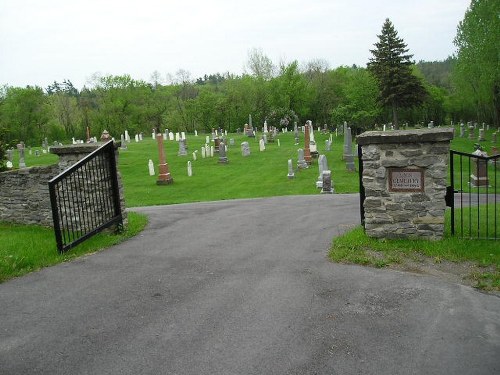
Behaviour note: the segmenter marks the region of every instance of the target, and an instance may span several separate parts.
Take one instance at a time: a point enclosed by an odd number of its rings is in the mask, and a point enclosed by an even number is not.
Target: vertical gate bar
[[[85,233],[89,233],[96,227],[93,213],[94,207],[92,203],[92,190],[91,192],[92,183],[91,179],[93,174],[88,172],[91,170],[92,164],[93,159],[86,163],[82,171],[81,176],[83,180],[84,188],[82,192],[82,197],[85,198],[84,204],[85,210]]]
[[[120,224],[119,222],[120,230],[123,223],[121,213],[120,201],[118,181],[116,161],[115,155],[115,151],[113,145],[111,145],[110,150],[110,169],[112,181],[113,189],[113,193],[115,208],[115,216],[120,216]]]
[[[112,214],[113,210],[112,203],[109,198],[109,194],[104,194],[111,191],[109,184],[110,175],[109,174],[108,161],[106,157],[105,151],[103,148],[103,152],[100,154],[99,159],[101,175],[102,176],[101,181],[100,194],[102,198],[104,204],[103,205],[104,213],[106,218],[109,219]]]
[[[63,235],[63,242],[64,246],[67,242],[68,238],[68,231],[67,227],[68,227],[66,220],[67,215],[64,214],[67,212],[66,205],[67,197],[67,193],[65,189],[66,181],[67,180],[63,179],[62,180],[58,182],[60,191],[60,194],[58,194],[60,201],[60,219],[62,227]]]
[[[97,200],[99,203],[99,207],[102,213],[105,209],[105,202],[103,201],[102,188],[102,179],[103,181],[102,173],[101,156],[99,155],[94,159],[95,163],[96,177],[97,177],[96,184],[96,192]],[[101,213],[101,217],[103,216]]]
[[[360,205],[360,209],[361,223],[365,228],[365,214],[364,205],[365,195],[365,191],[362,178],[363,172],[362,148],[362,146],[358,144],[358,161],[359,179],[359,183]]]
[[[58,204],[56,195],[55,190],[55,183],[49,183],[49,192],[51,204],[53,220],[54,224],[54,229],[56,240],[57,247],[59,252],[62,252],[62,244],[61,229],[59,220],[58,209]]]
[[[450,217],[451,223],[451,235],[454,236],[455,234],[455,227],[454,206],[454,155],[453,150],[450,150],[450,177],[451,191],[452,197],[450,202],[451,204],[451,213]]]
[[[93,160],[91,160],[86,164],[85,175],[86,186],[88,190],[86,196],[87,200],[87,205],[90,209],[87,210],[89,223],[91,228],[96,228],[95,212],[94,195],[92,191],[92,179],[93,175],[92,170],[92,166]]]

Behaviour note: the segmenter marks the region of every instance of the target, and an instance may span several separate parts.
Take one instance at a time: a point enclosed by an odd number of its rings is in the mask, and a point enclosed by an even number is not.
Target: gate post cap
[[[434,128],[430,129],[426,129],[397,130],[391,131],[368,131],[357,136],[357,142],[359,145],[378,144],[405,143],[437,142],[453,140],[454,128]]]

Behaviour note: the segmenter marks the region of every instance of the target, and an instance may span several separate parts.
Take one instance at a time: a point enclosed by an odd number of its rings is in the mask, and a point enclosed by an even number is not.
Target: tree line
[[[0,88],[0,140],[10,145],[21,140],[28,145],[40,145],[46,136],[49,140],[85,139],[86,129],[90,128],[92,135],[98,136],[105,128],[116,138],[127,129],[131,135],[140,132],[150,133],[152,129],[194,132],[221,127],[231,132],[242,129],[251,113],[254,125],[261,127],[265,119],[272,126],[292,128],[295,120],[301,125],[308,119],[318,126],[328,124],[332,129],[346,120],[357,133],[393,121],[395,109],[400,123],[426,125],[430,120],[437,124],[448,124],[452,121],[478,121],[499,126],[500,86],[498,67],[499,45],[499,3],[493,0],[473,0],[457,30],[455,42],[457,54],[442,62],[411,62],[406,45],[399,39],[392,24],[386,22],[367,68],[355,66],[330,68],[324,60],[313,60],[302,66],[296,61],[275,64],[260,50],[250,50],[247,64],[248,72],[241,75],[215,73],[191,80],[189,72],[181,70],[167,80],[158,73],[153,73],[149,82],[135,79],[128,75],[94,76],[91,83],[80,90],[74,87],[71,81],[55,82],[47,87],[28,86],[23,88],[4,86]],[[417,95],[406,96],[403,91],[392,91],[383,80],[394,79],[394,75],[384,78],[384,69],[375,63],[377,59],[384,59],[382,52],[388,37],[396,41],[399,63],[405,66],[397,71],[397,75],[410,73],[412,78],[402,84],[419,90]]]

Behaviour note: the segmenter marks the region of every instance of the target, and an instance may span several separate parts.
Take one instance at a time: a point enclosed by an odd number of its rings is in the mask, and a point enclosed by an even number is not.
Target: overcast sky
[[[343,65],[365,66],[385,18],[389,18],[417,61],[443,60],[456,51],[453,42],[458,22],[462,19],[471,0],[193,0],[0,0],[0,85],[7,84],[13,86],[39,85],[44,88],[54,81],[70,79],[79,90],[94,73],[118,75],[129,74],[134,78],[149,81],[152,73],[157,71],[164,77],[181,69],[188,71],[193,79],[207,74],[228,72],[238,74],[244,72],[250,49],[258,48],[276,64],[296,60],[303,63],[316,59],[324,59],[333,68]]]

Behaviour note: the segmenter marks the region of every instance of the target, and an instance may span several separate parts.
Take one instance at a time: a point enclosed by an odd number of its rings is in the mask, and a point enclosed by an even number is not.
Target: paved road
[[[331,238],[358,222],[357,195],[317,195],[140,208],[151,217],[150,225],[140,236],[105,251],[0,284],[0,374],[397,374],[500,374],[500,298],[430,277],[393,271],[332,264],[326,257]]]

